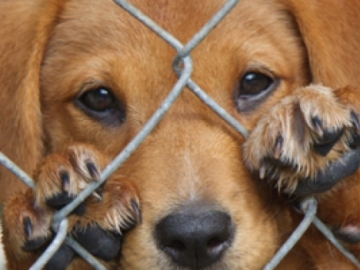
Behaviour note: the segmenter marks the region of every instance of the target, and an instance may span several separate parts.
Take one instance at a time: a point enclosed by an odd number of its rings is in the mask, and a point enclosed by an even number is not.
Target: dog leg
[[[39,256],[52,239],[54,235],[50,228],[51,219],[54,212],[71,202],[90,182],[99,180],[100,172],[107,164],[109,160],[103,156],[98,151],[87,145],[77,144],[68,147],[63,153],[57,153],[50,155],[43,160],[35,174],[36,186],[35,190],[29,190],[24,193],[17,194],[10,198],[5,205],[3,218],[5,251],[7,256],[9,269],[27,269]],[[78,206],[68,218],[69,222],[69,234],[93,255],[102,261],[110,268],[116,265],[116,259],[120,252],[123,231],[132,228],[140,221],[140,210],[137,192],[133,185],[121,176],[111,176],[106,183]],[[46,269],[93,269],[77,256],[73,250],[64,244],[47,264]]]
[[[258,171],[260,178],[266,178],[275,182],[277,187],[291,193],[295,191],[301,180],[314,179],[331,164],[339,160],[342,155],[350,151],[358,138],[359,126],[359,114],[360,104],[355,104],[357,97],[352,101],[348,98],[358,91],[349,87],[342,89],[335,90],[319,85],[311,85],[304,88],[298,89],[295,94],[284,99],[270,111],[268,115],[260,119],[244,146],[244,157],[246,165],[253,171]]]
[[[360,254],[360,173],[358,169],[360,164],[359,136],[360,132],[359,116],[360,110],[359,90],[352,87],[347,87],[339,89],[332,89],[319,85],[310,85],[310,86],[299,89],[292,95],[285,98],[269,112],[269,114],[260,119],[244,146],[244,161],[251,170],[258,173],[260,178],[266,179],[272,183],[279,189],[293,197],[301,198],[310,195],[315,195],[319,201],[318,215],[348,247],[355,254]],[[321,256],[314,256],[314,260],[318,261]]]

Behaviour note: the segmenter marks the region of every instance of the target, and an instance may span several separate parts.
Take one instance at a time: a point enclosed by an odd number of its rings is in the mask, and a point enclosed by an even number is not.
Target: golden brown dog
[[[104,186],[86,200],[69,218],[71,235],[108,267],[118,269],[261,269],[269,260],[296,226],[300,218],[278,191],[298,197],[320,192],[319,215],[354,253],[359,255],[360,225],[359,197],[360,191],[357,173],[344,177],[357,169],[358,157],[356,146],[359,127],[360,100],[357,88],[360,84],[360,2],[355,0],[242,0],[191,54],[194,66],[191,78],[217,102],[251,131],[247,141],[186,89],[163,119],[130,158],[109,178]],[[50,227],[52,213],[66,204],[90,182],[99,179],[99,173],[139,131],[161,103],[177,80],[170,66],[176,52],[163,40],[110,0],[0,0],[0,83],[0,149],[36,180],[36,190],[30,190],[5,169],[1,168],[1,201],[5,204],[3,218],[4,235],[3,239],[9,269],[26,269],[32,265],[53,237]],[[205,0],[159,1],[131,0],[133,4],[185,44],[221,7],[225,1]],[[311,229],[280,265],[278,269],[355,269],[315,229]],[[45,268],[50,269],[92,269],[64,244]],[[325,182],[335,169],[339,175],[332,183]],[[331,188],[339,178],[346,178]]]

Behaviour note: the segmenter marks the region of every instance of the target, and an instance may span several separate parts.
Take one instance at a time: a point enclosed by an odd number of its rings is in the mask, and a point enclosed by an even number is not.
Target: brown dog
[[[347,165],[357,168],[358,156],[354,151],[359,127],[360,100],[357,88],[360,84],[360,2],[355,0],[340,1],[334,0],[242,0],[191,54],[194,64],[192,79],[218,103],[252,132],[247,141],[186,89],[160,123],[135,152],[104,185],[69,217],[71,234],[110,269],[261,269],[269,260],[296,226],[300,218],[271,186],[275,184],[282,191],[302,196],[331,188],[326,185],[316,188],[334,169],[341,167],[340,178],[352,172]],[[2,87],[0,94],[0,150],[36,179],[36,190],[32,191],[1,167],[1,201],[5,203],[3,218],[4,235],[3,239],[9,269],[26,269],[34,263],[53,236],[49,226],[52,213],[66,204],[91,181],[97,180],[101,171],[139,131],[161,103],[177,80],[170,66],[176,53],[173,48],[110,0],[0,0],[0,80]],[[155,1],[131,0],[133,4],[185,44],[221,7],[225,1],[206,0],[196,1]],[[320,205],[319,216],[332,228],[354,253],[360,254],[358,243],[360,236],[359,185],[356,172],[330,190],[319,195]],[[280,269],[354,269],[353,265],[345,259],[316,230],[311,229],[280,265]],[[65,244],[47,265],[47,269],[92,269]],[[122,239],[121,234],[139,222],[140,204],[142,221]]]

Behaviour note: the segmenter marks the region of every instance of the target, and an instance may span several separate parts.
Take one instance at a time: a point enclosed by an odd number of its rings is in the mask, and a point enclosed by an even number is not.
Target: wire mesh
[[[137,148],[159,122],[186,87],[187,87],[205,104],[209,107],[238,132],[246,138],[249,132],[235,119],[229,114],[201,89],[191,78],[193,66],[192,65],[191,52],[232,9],[240,0],[229,0],[222,7],[206,24],[203,28],[199,30],[189,42],[184,45],[173,36],[163,29],[135,7],[123,0],[114,0],[118,5],[145,25],[175,49],[177,53],[173,61],[173,67],[174,73],[178,76],[178,80],[156,112],[153,115],[143,128],[134,138],[105,169],[101,172],[100,181],[90,183],[88,187],[81,192],[72,202],[54,214],[52,221],[52,228],[56,235],[52,242],[30,269],[35,270],[42,269],[58,249],[64,243],[72,248],[92,266],[96,269],[101,270],[106,269],[100,262],[83,248],[75,241],[67,235],[67,216],[81,203],[106,181],[109,176],[116,171]],[[263,269],[267,270],[274,269],[295,245],[303,235],[312,223],[313,225],[329,239],[329,241],[355,265],[360,268],[360,262],[355,256],[346,250],[333,234],[319,219],[316,215],[317,207],[317,201],[313,198],[309,198],[302,202],[301,209],[304,214],[304,218],[292,234]],[[15,164],[0,152],[0,163],[31,188],[34,189],[35,185],[33,180]]]

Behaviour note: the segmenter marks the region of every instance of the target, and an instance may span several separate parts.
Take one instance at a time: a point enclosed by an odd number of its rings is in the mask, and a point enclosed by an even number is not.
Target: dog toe
[[[13,197],[5,204],[2,219],[3,227],[10,228],[15,232],[9,236],[12,244],[17,246],[16,250],[20,253],[24,251],[35,251],[44,247],[52,239],[52,233],[50,229],[51,215],[53,212],[48,209],[39,208],[35,206],[33,194],[31,190],[27,190],[26,192],[22,192]]]
[[[122,232],[132,228],[141,222],[141,217],[140,204],[138,194],[133,184],[122,178],[113,177],[109,179],[103,189],[102,201],[97,201],[93,199],[87,205],[88,209],[87,213],[88,217],[99,221],[98,223],[102,228],[122,234]]]
[[[92,181],[100,179],[100,171],[106,164],[107,159],[101,155],[101,153],[94,149],[86,145],[87,146],[80,144],[69,146],[66,150],[66,154],[75,171],[84,178],[84,180]]]
[[[90,182],[99,181],[101,171],[109,161],[89,145],[89,147],[80,144],[68,147],[65,151],[52,154],[44,158],[38,167],[34,175],[34,179],[36,183],[34,190],[29,190],[13,197],[5,208],[3,221],[5,228],[13,228],[17,233],[10,235],[8,241],[14,246],[14,250],[22,256],[36,258],[40,251],[44,250],[53,239],[54,235],[51,229],[51,221],[55,211],[60,209],[72,202],[81,191],[87,187]],[[137,190],[133,184],[122,176],[111,176],[90,196],[81,203],[75,209],[67,218],[69,223],[68,232],[73,235],[75,240],[92,254],[106,263],[112,264],[112,260],[116,259],[121,247],[123,233],[132,228],[141,222],[141,213],[139,197]],[[55,253],[44,269],[66,269],[70,265],[77,264],[80,260],[72,261],[76,256],[73,250],[64,245]]]
[[[353,144],[355,149],[360,142],[360,136],[358,132],[360,124],[358,115],[350,110],[337,96],[336,91],[320,85],[312,85],[300,89],[291,96],[286,97],[282,101],[272,108],[270,112],[260,120],[253,130],[244,146],[244,158],[246,163],[251,170],[259,170],[259,177],[275,181],[276,185],[288,192],[293,192],[298,184],[302,182],[300,190],[307,186],[311,189],[318,190],[314,182],[314,178],[322,180],[322,175],[328,175],[327,171],[340,165],[330,165],[350,149]],[[333,178],[329,183],[338,181]],[[312,179],[308,181],[303,179]]]
[[[69,146],[64,152],[52,154],[46,157],[40,165],[35,175],[36,185],[35,194],[36,204],[40,206],[46,204],[58,210],[65,205],[71,202],[76,195],[88,186],[89,183],[100,179],[100,171],[107,164],[107,159],[100,154],[99,152],[92,148],[81,144]],[[93,195],[100,200],[102,187],[101,187],[95,191]]]
[[[49,236],[43,236],[33,237],[34,229],[34,225],[32,220],[29,216],[25,216],[23,219],[23,225],[25,237],[25,242],[22,248],[25,251],[35,251],[46,245],[50,238]]]
[[[322,156],[326,156],[333,148],[335,144],[339,141],[342,136],[344,132],[344,129],[336,129],[338,130],[329,131],[327,130],[323,131],[322,136],[315,142],[313,146],[314,152]]]
[[[64,192],[56,194],[53,197],[47,198],[46,203],[51,207],[57,210],[59,210],[65,206],[73,201],[75,197],[74,195],[70,195],[69,193],[64,191]],[[86,209],[86,206],[84,202],[81,202],[72,212],[72,214],[76,214],[76,215],[80,216],[84,214]]]

